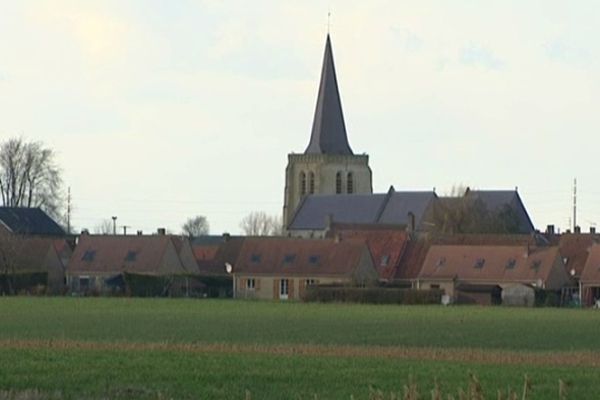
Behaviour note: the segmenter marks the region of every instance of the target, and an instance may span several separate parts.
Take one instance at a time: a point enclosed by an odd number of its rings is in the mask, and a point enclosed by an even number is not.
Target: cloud
[[[470,45],[460,50],[460,62],[466,65],[482,67],[486,69],[496,70],[500,69],[504,66],[504,62],[496,56],[495,56],[493,52],[481,46],[475,45]]]
[[[565,39],[556,39],[548,42],[544,45],[545,53],[548,58],[553,61],[577,65],[583,65],[588,64],[591,60],[591,56],[588,50],[573,44]]]

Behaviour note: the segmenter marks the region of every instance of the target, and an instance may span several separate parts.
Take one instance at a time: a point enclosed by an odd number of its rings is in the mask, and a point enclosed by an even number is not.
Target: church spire
[[[352,155],[353,153],[348,142],[338,87],[334,64],[330,38],[328,33],[326,41],[321,77],[316,107],[314,117],[310,142],[304,154],[331,154]]]

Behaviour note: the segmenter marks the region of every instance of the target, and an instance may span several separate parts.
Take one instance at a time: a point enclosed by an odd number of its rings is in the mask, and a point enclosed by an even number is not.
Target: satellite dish
[[[570,272],[571,276],[575,276],[576,272],[576,271],[575,269],[571,269]]]
[[[233,270],[233,266],[230,263],[226,262],[225,265],[225,269],[228,274],[231,274]]]
[[[543,283],[542,279],[538,279],[536,283],[537,284],[536,286],[540,288],[542,287]]]

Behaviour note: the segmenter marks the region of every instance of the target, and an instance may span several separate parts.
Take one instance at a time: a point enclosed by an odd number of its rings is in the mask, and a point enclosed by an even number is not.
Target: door
[[[288,299],[289,287],[289,283],[288,279],[282,279],[280,280],[279,291],[279,298],[282,300],[286,300]]]

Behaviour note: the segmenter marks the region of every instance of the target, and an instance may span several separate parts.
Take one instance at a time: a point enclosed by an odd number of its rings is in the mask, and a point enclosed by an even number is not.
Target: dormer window
[[[506,264],[506,269],[514,269],[514,268],[516,264],[516,259],[512,258],[508,260]]]
[[[94,250],[87,250],[82,257],[82,260],[85,261],[90,262],[94,260],[96,253],[96,251]]]
[[[381,259],[380,267],[386,267],[388,265],[390,257],[389,255],[383,255]]]
[[[474,268],[481,269],[483,268],[485,263],[485,259],[483,258],[479,258],[475,261]]]
[[[296,255],[294,254],[286,254],[284,257],[284,263],[290,264],[288,263],[293,263],[296,257]]]
[[[313,256],[309,256],[309,263],[312,264],[317,264],[319,261],[319,256],[315,255],[311,255]]]
[[[437,266],[438,268],[444,266],[446,262],[446,258],[444,257],[440,257],[437,262],[436,264],[436,268]]]

